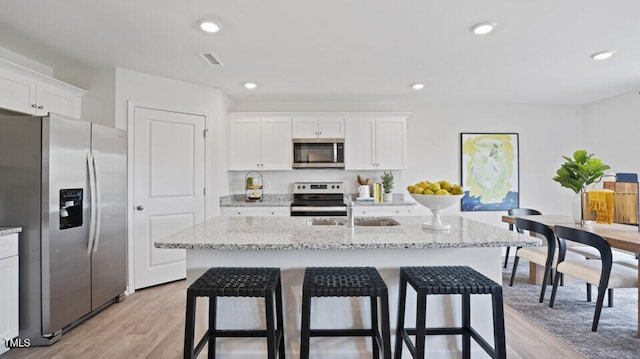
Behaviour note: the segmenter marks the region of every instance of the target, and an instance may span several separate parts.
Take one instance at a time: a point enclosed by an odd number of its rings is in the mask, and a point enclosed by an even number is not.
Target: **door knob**
[[[136,208],[139,212],[140,211],[144,210],[144,206],[142,205],[137,205]]]

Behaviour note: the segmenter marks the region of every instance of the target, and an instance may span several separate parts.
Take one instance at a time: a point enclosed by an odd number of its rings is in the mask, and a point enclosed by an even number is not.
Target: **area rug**
[[[599,359],[612,358],[618,359],[631,358],[635,359],[640,358],[640,340],[637,336],[638,294],[638,289],[614,289],[614,307],[607,307],[607,300],[606,296],[597,332],[591,331],[597,293],[596,286],[592,287],[592,302],[586,302],[586,285],[582,282],[577,280],[559,287],[553,309],[549,307],[549,302],[552,286],[547,287],[544,303],[538,303],[540,289],[539,285],[530,284],[528,279],[529,263],[521,259],[513,287],[509,287],[512,265],[512,261],[503,272],[503,292],[505,304],[511,307],[589,358]]]

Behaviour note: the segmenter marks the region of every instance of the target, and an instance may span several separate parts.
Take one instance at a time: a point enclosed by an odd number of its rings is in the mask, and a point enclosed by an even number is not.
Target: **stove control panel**
[[[293,193],[303,193],[336,194],[344,194],[344,182],[294,182],[293,185]]]

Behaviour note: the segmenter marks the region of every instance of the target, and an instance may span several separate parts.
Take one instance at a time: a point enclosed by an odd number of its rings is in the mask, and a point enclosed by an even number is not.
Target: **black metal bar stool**
[[[301,341],[300,359],[309,359],[309,349],[310,337],[371,337],[373,350],[372,357],[378,358],[381,351],[384,359],[391,359],[388,295],[387,287],[376,269],[372,267],[310,267],[305,270],[303,283]],[[371,307],[371,329],[310,329],[311,297],[370,297]],[[381,317],[380,329],[378,323],[378,301],[380,299]]]
[[[285,359],[285,353],[280,268],[246,268],[220,267],[218,268],[211,268],[187,288],[187,298],[184,345],[184,358],[196,358],[207,342],[209,343],[208,358],[215,358],[216,337],[266,337],[269,359],[275,359],[278,352],[280,359]],[[266,330],[224,330],[216,328],[217,297],[265,297]],[[194,332],[196,304],[196,297],[209,297],[209,328],[202,338],[194,348]]]
[[[463,342],[462,352],[463,358],[470,358],[471,337],[493,358],[506,358],[505,334],[502,287],[490,279],[469,267],[463,266],[437,266],[435,267],[400,267],[400,277],[397,326],[396,334],[395,359],[400,359],[402,355],[403,343],[406,344],[413,358],[424,358],[426,335],[463,335]],[[426,313],[427,295],[450,295],[457,294],[462,295],[462,327],[434,328],[426,328]],[[492,296],[493,317],[494,347],[488,344],[470,324],[470,304],[471,294],[488,294]],[[404,328],[407,282],[411,285],[417,293],[416,328]],[[415,335],[415,345],[411,342],[410,335]]]

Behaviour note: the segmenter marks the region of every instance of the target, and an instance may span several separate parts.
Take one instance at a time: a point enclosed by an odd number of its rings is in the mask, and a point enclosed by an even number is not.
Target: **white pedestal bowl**
[[[445,230],[450,229],[451,225],[447,223],[443,223],[440,216],[443,209],[450,207],[459,201],[465,195],[426,195],[410,194],[417,203],[429,209],[433,214],[431,223],[425,222],[423,223],[422,227],[426,229],[437,230]]]

